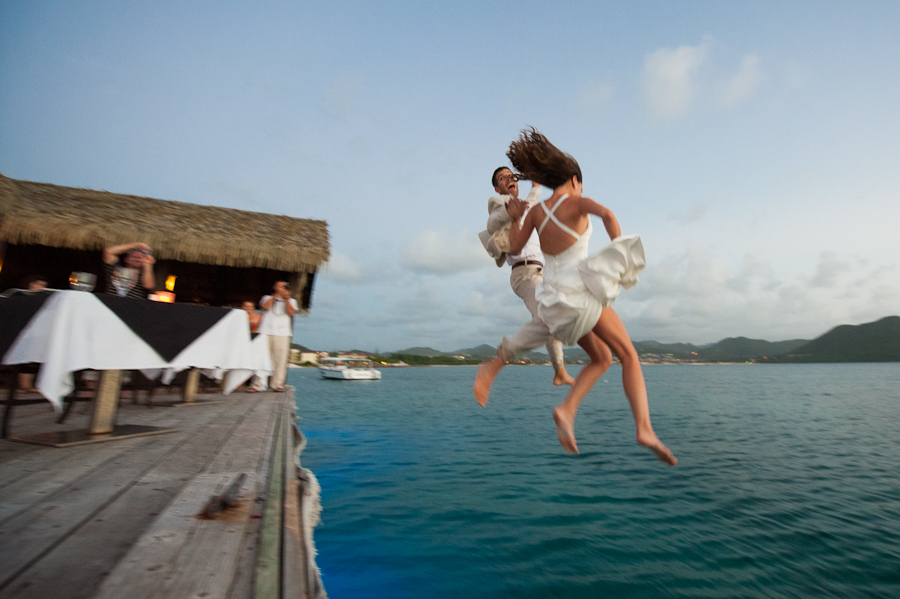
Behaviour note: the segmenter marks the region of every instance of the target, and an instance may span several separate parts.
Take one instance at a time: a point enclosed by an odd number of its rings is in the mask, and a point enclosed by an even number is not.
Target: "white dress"
[[[619,236],[593,256],[587,258],[588,244],[592,231],[590,220],[587,230],[581,235],[559,221],[553,212],[568,198],[564,194],[551,210],[542,201],[542,207],[546,215],[538,230],[540,235],[549,220],[576,239],[575,243],[565,251],[555,255],[544,254],[543,283],[537,286],[535,293],[540,317],[548,326],[551,332],[566,345],[574,345],[597,324],[603,309],[612,303],[622,288],[628,289],[638,282],[637,274],[647,265],[643,247],[639,235]]]

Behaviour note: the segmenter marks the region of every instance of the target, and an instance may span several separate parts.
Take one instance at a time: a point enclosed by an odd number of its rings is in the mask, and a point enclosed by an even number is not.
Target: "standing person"
[[[264,296],[260,301],[259,305],[264,312],[258,333],[268,335],[269,346],[273,370],[269,386],[274,390],[279,392],[283,391],[287,372],[287,367],[293,330],[293,317],[298,309],[298,304],[290,295],[290,290],[286,281],[279,281],[274,284],[272,294]],[[266,390],[257,378],[255,389],[261,391]]]
[[[637,428],[637,442],[653,451],[660,460],[670,465],[678,463],[676,457],[658,438],[651,425],[646,387],[637,353],[621,320],[610,306],[622,287],[629,288],[637,282],[637,274],[645,265],[643,247],[638,235],[621,236],[619,223],[611,210],[582,195],[582,173],[575,159],[559,150],[543,135],[532,128],[523,132],[510,146],[508,154],[512,164],[523,177],[553,188],[552,196],[526,213],[524,202],[512,200],[510,208],[513,222],[510,233],[510,250],[515,251],[524,246],[533,231],[537,229],[546,265],[543,284],[536,291],[539,313],[552,332],[568,345],[579,344],[590,356],[591,362],[582,369],[566,399],[553,410],[559,441],[569,453],[578,453],[574,432],[574,421],[580,403],[610,364],[598,349],[600,340],[621,360],[623,385]],[[612,242],[595,255],[587,258],[588,241],[591,235],[591,214],[601,218]],[[502,365],[487,363],[476,375],[489,387]],[[525,218],[519,227],[519,216]]]
[[[153,271],[155,260],[151,254],[151,249],[147,244],[139,242],[106,247],[102,255],[106,287],[106,293],[135,298],[145,298],[155,289],[155,279]]]
[[[549,327],[539,318],[535,296],[535,289],[542,281],[543,258],[537,234],[533,234],[518,252],[505,252],[505,260],[511,267],[510,284],[515,294],[522,298],[532,317],[511,339],[504,337],[498,349],[498,357],[506,361],[512,361],[518,353],[545,345],[554,369],[553,385],[575,384],[574,380],[565,369],[562,343],[550,333]],[[518,200],[518,179],[509,168],[500,166],[492,173],[492,183],[497,194],[488,200],[489,215],[486,233],[492,236],[511,224],[512,218],[506,209],[512,199]],[[534,204],[540,193],[541,185],[533,184],[524,204],[529,208]],[[485,394],[483,401],[488,401]]]

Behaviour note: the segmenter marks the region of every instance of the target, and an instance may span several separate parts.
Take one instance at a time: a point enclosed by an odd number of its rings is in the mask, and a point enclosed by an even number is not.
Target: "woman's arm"
[[[146,289],[151,290],[155,290],[155,277],[153,269],[153,265],[155,264],[155,259],[150,255],[146,255],[144,258],[144,263],[142,269],[142,286]]]
[[[519,223],[521,216],[524,212],[526,204],[520,200],[512,200],[507,209],[512,219],[512,223],[509,236],[510,244],[510,254],[516,254],[520,253],[527,242],[534,228],[533,217],[532,219],[533,210],[528,211],[521,225]]]
[[[581,212],[597,216],[602,219],[607,232],[611,240],[615,239],[621,235],[621,230],[617,218],[611,210],[590,199],[591,198],[581,197],[578,202],[579,208]]]
[[[103,263],[114,264],[117,260],[119,255],[127,251],[135,249],[140,249],[149,251],[151,249],[147,244],[140,242],[131,243],[107,247],[103,249],[102,256]]]

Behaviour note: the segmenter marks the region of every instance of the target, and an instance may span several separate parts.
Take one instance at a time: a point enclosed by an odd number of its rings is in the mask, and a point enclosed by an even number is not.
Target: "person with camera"
[[[106,284],[105,293],[127,297],[143,299],[155,289],[155,279],[153,271],[155,260],[151,254],[151,249],[146,243],[135,242],[104,248],[102,256]]]
[[[298,310],[297,301],[291,297],[289,285],[284,281],[278,281],[274,284],[272,294],[264,296],[258,304],[264,313],[258,330],[260,334],[267,335],[273,370],[270,381],[269,387],[275,391],[283,392],[287,371],[287,367],[293,330],[293,317]],[[257,377],[251,387],[257,391],[266,391],[265,387]]]

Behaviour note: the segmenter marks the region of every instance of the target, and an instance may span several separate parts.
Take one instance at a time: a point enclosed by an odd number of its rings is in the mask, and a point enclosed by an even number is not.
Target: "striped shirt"
[[[111,264],[104,263],[104,272],[106,279],[105,293],[140,299],[145,299],[151,290],[145,289],[141,283],[142,275],[141,271],[134,269],[130,269],[117,263]],[[122,271],[131,270],[134,276],[130,278],[130,284],[125,294],[120,294],[114,283],[117,278],[117,270]]]

